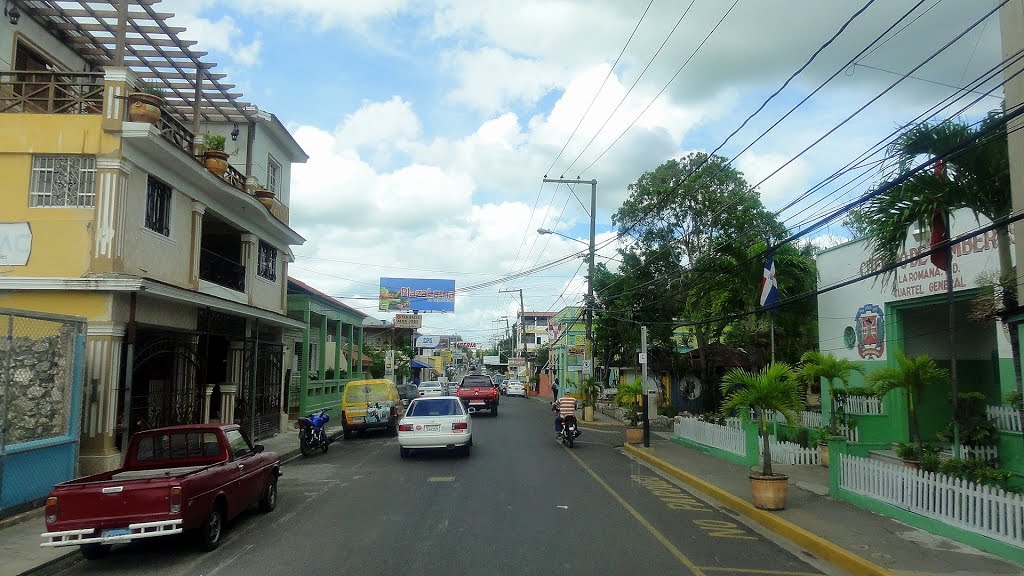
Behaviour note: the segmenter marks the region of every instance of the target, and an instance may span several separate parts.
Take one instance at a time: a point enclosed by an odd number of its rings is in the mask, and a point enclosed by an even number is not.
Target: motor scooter
[[[326,424],[330,418],[327,410],[321,410],[304,417],[300,417],[297,422],[299,430],[300,452],[303,457],[308,457],[316,447],[320,447],[322,452],[327,452],[329,447],[330,442],[326,428]]]

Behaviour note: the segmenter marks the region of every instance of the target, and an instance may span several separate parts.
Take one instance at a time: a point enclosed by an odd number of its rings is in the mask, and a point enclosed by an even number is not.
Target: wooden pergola
[[[243,94],[232,91],[236,86],[221,82],[227,75],[210,72],[218,64],[202,61],[208,52],[191,49],[197,43],[178,36],[187,29],[167,24],[173,13],[158,12],[153,8],[162,0],[13,0],[24,12],[62,42],[71,47],[96,70],[111,66],[131,68],[142,79],[164,89],[165,109],[173,111],[183,119],[191,119],[194,133],[198,133],[200,122],[221,122],[250,123],[257,108],[239,100]]]

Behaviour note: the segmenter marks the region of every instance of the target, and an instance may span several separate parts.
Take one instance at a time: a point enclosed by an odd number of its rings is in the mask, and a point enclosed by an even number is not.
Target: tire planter
[[[156,124],[161,118],[161,107],[164,101],[161,97],[146,93],[140,92],[134,92],[129,94],[128,99],[129,104],[128,109],[129,120],[133,122],[143,122],[152,124]]]
[[[788,476],[780,474],[768,476],[760,474],[749,474],[751,484],[752,500],[755,507],[762,510],[781,510],[785,508],[788,486]]]
[[[589,422],[594,421],[594,408],[591,406],[585,406],[583,416],[584,414],[584,421]]]
[[[228,166],[228,158],[231,156],[227,153],[222,151],[207,150],[209,151],[204,152],[204,162],[207,169],[216,176],[221,177],[227,172]]]
[[[626,426],[626,443],[631,444],[641,444],[643,441],[643,427],[636,427]]]

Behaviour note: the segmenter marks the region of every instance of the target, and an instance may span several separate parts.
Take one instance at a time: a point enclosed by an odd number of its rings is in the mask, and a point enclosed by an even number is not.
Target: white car
[[[437,381],[423,381],[418,387],[418,394],[420,397],[429,396],[445,396],[445,389],[441,382]]]
[[[506,386],[506,390],[505,394],[508,396],[517,396],[526,397],[526,390],[523,384],[519,381],[509,381]]]
[[[399,421],[398,432],[398,440],[401,458],[409,457],[413,449],[436,449],[459,450],[463,456],[469,456],[472,444],[472,420],[459,399],[454,397],[419,397],[412,401],[403,418]]]

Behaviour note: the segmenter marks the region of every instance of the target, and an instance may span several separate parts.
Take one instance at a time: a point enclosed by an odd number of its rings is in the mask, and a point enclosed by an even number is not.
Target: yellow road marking
[[[798,572],[790,571],[765,570],[742,568],[708,567],[707,567],[701,567],[702,570],[711,571],[733,572],[765,575],[778,576],[822,576],[821,573]]]
[[[597,433],[612,434],[621,434],[621,431],[617,431],[599,430],[591,428],[584,426],[580,426],[581,429]]]
[[[588,474],[610,494],[644,527],[695,576],[705,576],[704,572],[675,546],[656,528],[648,521],[620,495],[575,454],[567,448],[563,448]]]

